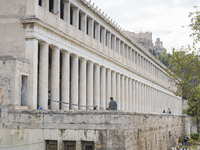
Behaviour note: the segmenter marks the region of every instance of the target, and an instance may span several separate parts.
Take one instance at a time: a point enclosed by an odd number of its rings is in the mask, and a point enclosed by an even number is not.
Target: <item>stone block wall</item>
[[[40,150],[45,149],[45,141],[50,140],[56,140],[58,143],[58,150],[63,150],[63,141],[76,141],[76,150],[83,150],[81,145],[82,141],[90,141],[94,142],[95,150],[167,150],[177,145],[179,137],[183,135],[185,116],[177,116],[165,114],[161,115],[151,114],[142,114],[125,112],[115,111],[67,111],[29,110],[13,110],[11,105],[8,107],[4,106],[1,110],[1,118],[0,123],[1,127],[0,132],[0,147],[14,147],[13,150],[21,150],[29,149]]]
[[[28,76],[29,69],[29,65],[27,60],[13,56],[1,56],[0,59],[0,105],[6,105],[11,104],[20,106],[21,104],[21,81],[21,76],[24,75]]]

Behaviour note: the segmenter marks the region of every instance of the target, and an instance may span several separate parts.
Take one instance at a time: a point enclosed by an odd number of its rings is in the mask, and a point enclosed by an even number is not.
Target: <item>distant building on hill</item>
[[[147,32],[143,33],[142,32],[138,33],[136,33],[128,31],[124,31],[127,36],[132,39],[135,40],[151,53],[155,56],[159,57],[162,56],[165,50],[164,46],[163,48],[163,42],[159,40],[161,39],[159,38],[157,38],[155,44],[155,46],[152,40],[152,34],[151,32]]]

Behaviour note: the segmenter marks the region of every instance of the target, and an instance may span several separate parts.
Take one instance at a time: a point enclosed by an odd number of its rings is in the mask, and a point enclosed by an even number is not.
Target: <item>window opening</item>
[[[102,43],[103,39],[102,38],[103,30],[104,29],[100,28],[100,43]]]
[[[76,150],[76,141],[64,141],[64,150]]]
[[[82,144],[82,150],[94,150],[94,142],[87,141],[83,141]]]
[[[21,105],[24,106],[28,106],[28,102],[27,104],[28,100],[28,76],[22,75],[21,78]]]
[[[73,9],[70,5],[70,24],[73,25]]]
[[[93,31],[93,38],[96,39],[96,26],[94,22]]]
[[[47,140],[46,143],[46,150],[57,150],[57,141],[53,140]]]
[[[86,29],[86,34],[89,34],[89,19],[87,17]]]
[[[82,22],[82,15],[80,11],[79,14],[79,30],[82,30],[81,26]]]

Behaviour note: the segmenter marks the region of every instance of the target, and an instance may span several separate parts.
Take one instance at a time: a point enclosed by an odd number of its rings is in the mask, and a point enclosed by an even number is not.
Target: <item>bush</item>
[[[198,133],[191,133],[191,138],[194,140],[198,140],[200,136],[200,134]]]

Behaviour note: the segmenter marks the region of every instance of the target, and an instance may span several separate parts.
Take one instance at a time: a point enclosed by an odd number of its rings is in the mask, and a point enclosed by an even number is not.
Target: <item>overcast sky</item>
[[[153,41],[155,42],[156,38],[160,37],[164,44],[164,47],[170,52],[172,47],[179,48],[182,46],[186,46],[187,44],[191,43],[192,39],[188,37],[191,32],[189,28],[182,26],[186,26],[191,22],[188,18],[189,12],[195,10],[192,8],[196,5],[200,5],[200,0],[91,0],[92,2],[107,14],[115,21],[125,30],[136,32],[136,33],[141,32],[153,32]]]

